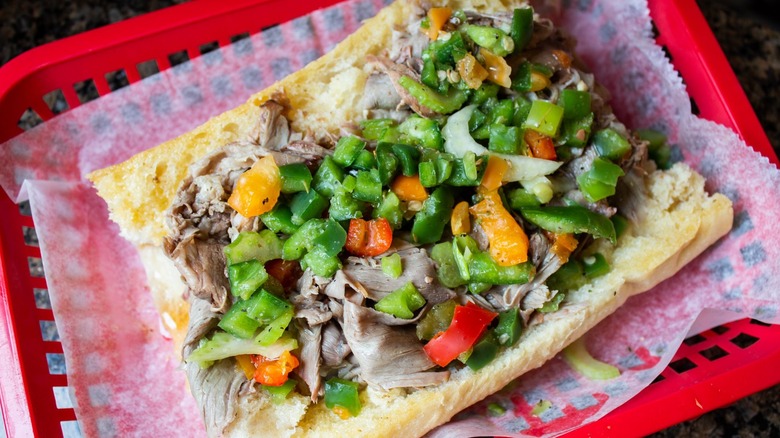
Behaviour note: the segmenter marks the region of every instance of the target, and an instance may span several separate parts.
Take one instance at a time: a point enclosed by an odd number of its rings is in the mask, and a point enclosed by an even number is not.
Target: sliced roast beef
[[[188,377],[190,389],[199,406],[206,428],[209,437],[217,437],[222,436],[223,431],[234,419],[237,413],[237,403],[239,394],[248,391],[252,384],[236,366],[233,360],[225,360],[217,362],[207,369],[203,369],[195,363],[187,363],[183,366]]]
[[[364,259],[353,257],[348,258],[343,269],[344,273],[365,287],[368,298],[377,301],[392,292],[411,282],[425,298],[429,304],[436,304],[451,299],[456,293],[442,285],[437,280],[435,264],[424,249],[414,247],[396,252],[401,256],[403,270],[402,275],[397,278],[393,278],[383,273],[378,259],[368,258]]]
[[[270,150],[277,150],[282,146],[288,143],[290,137],[290,133],[288,121],[283,115],[284,111],[284,107],[275,101],[271,100],[261,106],[257,124],[250,136],[251,141],[256,145],[262,146]]]
[[[375,109],[394,110],[402,103],[401,98],[396,91],[391,80],[387,75],[375,73],[370,75],[366,82],[364,92],[361,101],[363,108],[371,110]]]
[[[307,386],[310,392],[311,400],[316,403],[318,399],[322,382],[320,374],[322,338],[322,325],[310,326],[304,322],[299,322],[298,338],[300,345],[300,365],[296,372],[301,378]]]
[[[192,232],[176,244],[168,238],[165,242],[165,249],[179,271],[189,291],[199,298],[209,300],[213,310],[224,313],[231,304],[228,294],[229,290],[229,283],[225,275],[226,261],[223,251],[224,243],[212,240],[202,240],[198,238],[196,232]]]
[[[360,365],[362,378],[367,382],[385,388],[427,386],[445,381],[448,377],[447,372],[433,373],[437,376],[422,375],[435,366],[423,350],[423,346],[417,337],[413,326],[390,326],[380,323],[377,311],[346,301],[344,305],[343,332],[354,356]]]
[[[337,368],[341,366],[346,358],[352,352],[339,326],[336,322],[331,321],[324,325],[322,332],[322,348],[321,354],[324,365],[331,368]]]

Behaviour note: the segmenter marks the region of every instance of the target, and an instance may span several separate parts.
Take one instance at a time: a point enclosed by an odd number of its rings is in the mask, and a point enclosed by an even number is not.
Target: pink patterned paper
[[[118,162],[203,123],[207,118],[244,102],[252,94],[306,64],[334,46],[382,6],[382,1],[351,1],[284,24],[113,93],[60,116],[0,146],[0,161],[11,164],[0,169],[0,184],[15,199],[25,179],[32,180],[20,195],[31,199],[54,311],[65,351],[69,380],[74,389],[82,431],[88,436],[203,436],[198,416],[173,357],[170,342],[163,336],[145,284],[143,271],[132,247],[118,237],[116,226],[107,220],[105,206],[82,177],[90,171]],[[559,357],[517,381],[506,389],[462,413],[430,436],[554,436],[604,415],[646,387],[667,364],[695,321],[699,329],[746,316],[777,324],[780,298],[776,189],[780,184],[780,173],[726,128],[694,117],[682,82],[653,40],[645,1],[566,1],[559,22],[580,40],[578,49],[603,84],[613,93],[615,110],[629,126],[658,128],[668,134],[677,158],[691,163],[708,178],[708,188],[727,194],[735,204],[735,223],[731,233],[672,279],[635,298],[587,335],[587,345],[594,356],[618,366],[622,376],[606,382],[591,382],[575,374]],[[498,403],[508,411],[497,418],[485,413],[489,403]],[[549,402],[549,409],[532,413],[539,401]],[[696,319],[705,307],[707,319]]]

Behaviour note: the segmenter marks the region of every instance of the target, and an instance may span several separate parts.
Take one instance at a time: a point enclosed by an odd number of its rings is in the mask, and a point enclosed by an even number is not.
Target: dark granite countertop
[[[780,153],[780,51],[780,17],[772,0],[698,0],[699,5],[747,95],[775,151]],[[0,4],[0,66],[21,53],[34,47],[60,38],[178,3],[183,0],[80,0],[72,2],[62,2],[54,0],[6,0]],[[702,437],[738,436],[743,437],[780,437],[780,384],[701,416],[651,435],[658,438],[683,436]],[[0,420],[0,437],[5,435]]]

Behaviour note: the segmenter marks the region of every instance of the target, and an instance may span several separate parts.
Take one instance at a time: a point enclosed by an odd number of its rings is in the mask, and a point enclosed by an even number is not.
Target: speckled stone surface
[[[780,153],[780,17],[774,0],[698,0],[699,5],[747,95],[775,151]],[[178,3],[183,0],[131,0],[119,1],[81,0],[73,2],[63,2],[55,0],[6,0],[0,3],[0,65],[36,46],[87,30]],[[678,437],[780,437],[780,384],[738,401],[727,407],[712,411],[697,418],[652,434],[655,438]],[[45,339],[57,339],[56,326],[41,326]],[[36,295],[42,306],[47,306],[48,296],[44,292]],[[49,365],[55,369],[65,366],[61,363],[55,362]],[[6,434],[0,420],[0,438]],[[29,242],[37,239],[32,231],[28,237]],[[35,264],[34,269],[43,269]]]

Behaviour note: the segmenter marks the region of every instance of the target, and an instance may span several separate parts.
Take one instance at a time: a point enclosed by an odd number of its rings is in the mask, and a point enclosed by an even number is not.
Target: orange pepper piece
[[[537,132],[531,129],[526,129],[524,133],[524,139],[529,146],[533,157],[550,160],[556,160],[557,156],[553,140],[548,136]]]
[[[484,191],[491,191],[496,190],[501,186],[504,175],[509,168],[509,164],[504,159],[494,155],[490,155],[488,159],[488,163],[484,172],[483,177],[480,183],[480,189]]]
[[[251,359],[256,367],[254,375],[254,379],[261,384],[269,386],[282,386],[288,379],[288,374],[298,367],[300,363],[298,359],[288,351],[284,351],[278,359],[270,359],[260,355],[252,355]]]
[[[271,154],[261,158],[249,169],[239,177],[228,200],[230,206],[244,217],[250,218],[272,210],[278,200],[281,190],[281,179],[279,170]]]
[[[469,213],[469,205],[467,201],[462,201],[453,208],[450,221],[452,233],[455,236],[469,233],[471,230],[471,223]]]
[[[410,176],[398,175],[391,184],[391,189],[398,197],[401,201],[424,201],[428,198],[428,194],[425,188],[421,183],[418,175]]]
[[[240,355],[235,357],[236,361],[242,371],[248,379],[253,379],[256,370],[254,365],[252,362],[250,355]]]
[[[441,30],[449,19],[452,13],[452,8],[448,7],[436,7],[429,9],[427,16],[428,16],[430,25],[426,32],[431,40],[436,40]]]
[[[577,248],[578,242],[572,233],[562,233],[560,234],[553,234],[553,244],[551,248],[552,252],[559,256],[564,263],[567,262],[569,257],[573,251]]]
[[[510,77],[512,69],[511,68],[503,57],[496,55],[488,50],[480,47],[479,53],[483,59],[486,68],[488,72],[488,80],[501,86],[507,88],[511,88],[511,81]]]
[[[470,211],[480,223],[488,238],[490,255],[501,266],[509,266],[528,261],[529,239],[521,226],[503,205],[498,191],[483,192],[483,200],[471,207]]]
[[[457,70],[461,78],[465,81],[469,88],[474,89],[479,88],[484,80],[488,77],[489,73],[476,59],[472,54],[468,53],[456,63]]]

